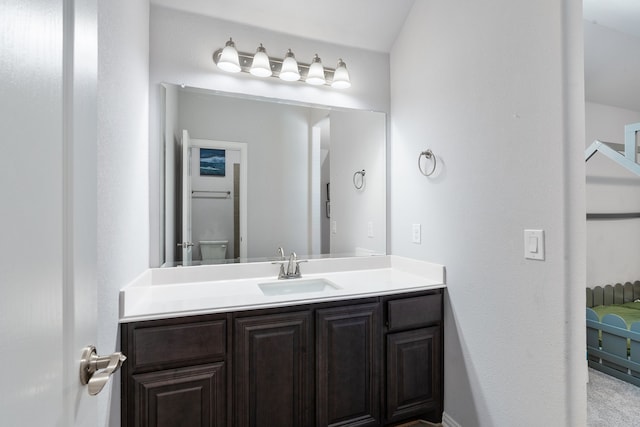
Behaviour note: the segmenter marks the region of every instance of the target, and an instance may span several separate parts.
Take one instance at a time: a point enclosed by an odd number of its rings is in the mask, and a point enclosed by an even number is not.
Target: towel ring
[[[354,187],[358,190],[362,189],[364,185],[364,177],[366,173],[364,169],[360,171],[356,171],[353,176],[353,183]],[[361,176],[360,181],[360,185],[357,184],[356,178],[359,174]]]
[[[418,167],[420,171],[423,175],[428,177],[432,175],[435,171],[437,163],[436,157],[430,149],[426,149],[428,150],[423,151],[419,154],[418,161]],[[430,171],[426,173],[426,170],[423,170],[421,163],[421,159],[423,156],[427,159],[432,159],[433,161],[433,165]]]

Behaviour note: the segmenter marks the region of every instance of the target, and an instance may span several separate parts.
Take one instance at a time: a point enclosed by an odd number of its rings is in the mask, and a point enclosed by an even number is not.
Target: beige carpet
[[[631,384],[620,380],[590,368],[589,369],[589,382],[587,386],[587,393],[588,397],[587,408],[587,413],[588,427],[636,427],[640,426],[640,387]]]

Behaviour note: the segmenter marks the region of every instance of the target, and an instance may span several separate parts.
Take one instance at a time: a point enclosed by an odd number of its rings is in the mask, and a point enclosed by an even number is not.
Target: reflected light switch
[[[524,230],[524,255],[525,259],[544,260],[544,230]]]

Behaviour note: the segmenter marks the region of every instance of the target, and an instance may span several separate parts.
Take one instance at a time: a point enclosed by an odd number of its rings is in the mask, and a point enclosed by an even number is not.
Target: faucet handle
[[[282,247],[278,247],[277,250],[280,260],[285,260],[284,249]]]
[[[308,260],[298,260],[296,261],[295,262],[295,272],[294,274],[298,277],[302,276],[301,275],[300,268],[300,263],[308,262]]]
[[[291,252],[288,262],[287,267],[287,269],[286,273],[288,278],[294,277],[295,271],[295,266],[297,258],[297,254],[295,252]]]
[[[272,264],[277,264],[280,266],[278,278],[281,279],[286,277],[285,269],[284,266],[286,262],[284,261],[273,261]]]

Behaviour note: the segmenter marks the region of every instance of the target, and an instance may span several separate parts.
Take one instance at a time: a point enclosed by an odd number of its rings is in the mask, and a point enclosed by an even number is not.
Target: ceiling
[[[240,23],[282,33],[380,52],[389,52],[410,11],[415,0],[325,0],[321,1],[279,0],[275,3],[262,0],[149,0],[154,4]],[[637,111],[640,111],[640,29],[640,0],[583,0],[585,25],[585,75],[587,100]]]
[[[583,0],[583,15],[586,20],[618,31],[633,36],[640,38],[640,1],[636,0]]]
[[[261,0],[150,0],[153,4],[214,17],[251,26],[259,27],[278,32],[353,47],[382,52],[389,52],[415,0],[332,0],[312,1],[290,0],[267,1]]]

